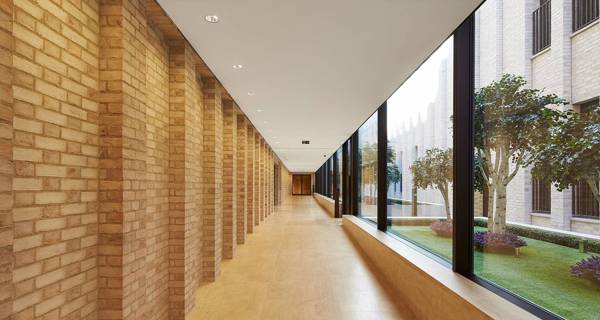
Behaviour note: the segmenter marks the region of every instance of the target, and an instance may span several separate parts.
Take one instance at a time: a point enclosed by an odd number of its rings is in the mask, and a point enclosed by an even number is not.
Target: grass
[[[524,238],[527,242],[528,246],[521,248],[521,253],[519,257],[508,255],[485,253],[475,251],[474,261],[475,273],[481,277],[497,284],[520,296],[553,312],[567,319],[600,319],[600,291],[592,286],[587,281],[571,276],[569,271],[571,265],[592,254],[582,253],[575,249],[547,242]],[[393,226],[391,231],[450,261],[452,253],[451,239],[436,236],[427,226]],[[486,229],[477,227],[477,231]]]

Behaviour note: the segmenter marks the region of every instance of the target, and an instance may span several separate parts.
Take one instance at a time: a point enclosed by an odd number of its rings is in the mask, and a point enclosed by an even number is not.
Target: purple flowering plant
[[[594,284],[600,287],[600,256],[591,256],[591,257],[583,259],[572,266],[570,271],[573,276],[590,280]]]
[[[431,230],[435,232],[437,236],[446,237],[452,237],[453,231],[453,226],[451,221],[434,221],[430,226]]]
[[[516,235],[511,233],[505,232],[502,233],[498,232],[483,231],[479,231],[474,233],[474,244],[477,249],[482,250],[487,250],[499,252],[514,252],[514,249],[522,247],[527,245],[526,241],[520,238]]]

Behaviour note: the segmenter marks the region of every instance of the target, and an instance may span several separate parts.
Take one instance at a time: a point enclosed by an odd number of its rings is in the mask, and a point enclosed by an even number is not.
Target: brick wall
[[[223,208],[222,212],[223,216],[223,258],[232,259],[235,253],[237,242],[236,237],[237,233],[236,231],[237,221],[236,217],[237,211],[237,139],[237,134],[236,129],[237,123],[236,106],[232,100],[225,100],[223,104],[223,167],[222,171],[223,177]]]
[[[255,177],[256,173],[255,167],[256,163],[255,153],[256,155],[255,142],[255,133],[254,129],[251,124],[247,124],[247,146],[246,150],[247,154],[247,180],[246,184],[247,188],[246,192],[247,198],[247,229],[248,233],[253,233],[254,229],[254,224],[257,204],[256,197],[256,181]]]
[[[263,199],[262,194],[264,190],[262,186],[262,152],[261,139],[259,133],[255,131],[255,139],[254,143],[255,149],[255,167],[254,165],[255,173],[255,178],[254,180],[255,184],[254,188],[255,198],[256,205],[254,213],[254,222],[255,226],[259,225],[261,220],[262,212]]]
[[[168,302],[169,286],[168,275],[169,257],[169,115],[170,108],[169,55],[168,47],[161,32],[151,25],[148,29],[148,43],[146,47],[146,93],[147,97],[146,112],[146,211],[145,219],[146,233],[146,273],[147,281],[146,296],[148,305],[146,319],[162,319],[168,316],[169,306]]]
[[[272,179],[273,153],[207,67],[154,0],[0,0],[0,167],[0,319],[184,319],[194,306],[195,292],[202,280],[213,281],[219,276],[221,256],[233,257],[234,247],[245,240],[254,225],[271,212],[267,204],[273,197]]]
[[[223,228],[223,217],[222,213],[223,205],[223,124],[222,95],[222,88],[215,78],[203,79],[203,92],[204,96],[203,107],[203,184],[202,245],[202,263],[203,281],[214,281],[220,272],[220,263],[222,258]]]
[[[97,216],[96,212],[98,153],[98,104],[91,97],[98,89],[98,10],[96,2],[66,2],[60,7],[49,1],[14,1],[14,23],[12,32],[15,48],[13,56],[14,132],[13,152],[15,171],[12,188],[14,192],[14,207],[13,211],[15,264],[12,279],[15,287],[14,314],[16,318],[31,318],[35,317],[91,319],[95,317],[97,278]]]
[[[11,215],[13,203],[12,181],[14,174],[12,159],[13,122],[12,69],[13,40],[11,35],[12,31],[12,21],[13,13],[12,2],[7,0],[0,0],[0,73],[3,77],[0,77],[0,276],[0,319],[8,318],[12,313],[12,305],[14,297],[13,274],[14,257],[13,248],[14,228]]]
[[[236,177],[237,189],[236,202],[237,200],[236,227],[236,240],[239,245],[245,243],[247,231],[247,210],[248,202],[246,194],[246,187],[248,173],[247,158],[247,147],[248,141],[247,136],[248,128],[246,119],[242,112],[238,112],[236,127],[237,151],[237,165],[236,169],[237,173]]]

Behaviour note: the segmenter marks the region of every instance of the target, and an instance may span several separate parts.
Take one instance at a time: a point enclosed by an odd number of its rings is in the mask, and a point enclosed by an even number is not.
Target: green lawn
[[[520,257],[508,255],[484,253],[475,250],[475,270],[476,274],[505,288],[567,319],[600,319],[600,291],[589,285],[586,281],[570,276],[570,266],[591,254],[580,253],[575,249],[537,240],[525,238],[529,246],[522,247]],[[392,231],[412,241],[446,259],[451,260],[452,251],[450,239],[436,236],[427,226],[393,226]],[[485,230],[483,227],[476,230]]]

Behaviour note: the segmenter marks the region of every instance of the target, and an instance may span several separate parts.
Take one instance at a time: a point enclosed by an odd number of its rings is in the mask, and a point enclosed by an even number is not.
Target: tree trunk
[[[449,204],[448,194],[448,190],[443,188],[440,188],[444,201],[446,214],[447,216],[447,221],[451,221],[452,219],[452,217]]]
[[[483,206],[482,210],[482,213],[483,217],[488,217],[489,209],[490,196],[489,191],[487,184],[483,186],[482,201],[483,201],[482,206]]]
[[[506,191],[506,186],[502,182],[498,182],[495,188],[495,211],[493,215],[494,217],[493,222],[491,226],[491,232],[498,232],[502,233],[505,232],[506,226],[506,202],[507,200],[506,195],[507,189]]]
[[[594,197],[594,198],[600,207],[600,193],[598,189],[598,181],[597,181],[593,179],[585,179]]]
[[[412,191],[412,205],[411,209],[412,209],[411,213],[413,217],[416,217],[418,213],[417,210],[417,200],[418,202],[417,195],[417,188],[413,180]]]

